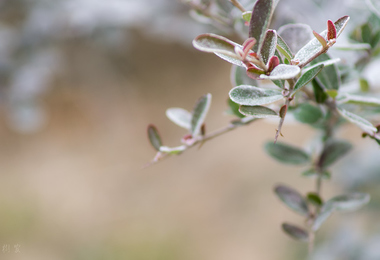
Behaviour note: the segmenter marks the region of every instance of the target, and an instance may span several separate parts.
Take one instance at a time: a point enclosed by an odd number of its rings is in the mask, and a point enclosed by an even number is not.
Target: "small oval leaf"
[[[200,132],[202,124],[203,124],[208,111],[211,103],[211,94],[207,94],[203,96],[196,102],[196,104],[192,113],[191,126],[191,132],[193,136],[194,137],[198,136]]]
[[[281,92],[277,90],[262,89],[257,87],[245,85],[241,85],[232,89],[229,94],[232,101],[241,105],[252,106],[262,105],[269,104],[282,99],[283,97]]]
[[[238,44],[222,36],[214,34],[209,33],[207,34],[202,34],[196,37],[193,41],[193,46],[197,49],[201,51],[211,53],[215,53],[215,52],[231,56],[233,57],[237,57],[236,53],[235,52],[235,48]]]
[[[274,54],[276,49],[277,41],[277,32],[274,30],[267,30],[261,47],[259,52],[264,64],[267,64],[269,60]]]
[[[334,210],[338,211],[347,212],[354,211],[360,208],[366,204],[370,201],[370,195],[366,193],[355,192],[349,194],[341,195],[334,197],[325,203],[330,203],[334,209]]]
[[[307,216],[309,215],[309,211],[307,203],[304,197],[295,190],[289,187],[282,185],[277,185],[274,190],[276,194],[281,200],[286,205],[291,209],[297,213],[298,213],[303,216]]]
[[[239,111],[241,113],[246,116],[252,116],[256,118],[261,118],[278,117],[277,113],[271,109],[268,108],[264,106],[240,106]]]
[[[333,140],[329,142],[328,142],[324,148],[324,149],[319,159],[318,164],[321,169],[324,169],[332,164],[347,153],[352,149],[352,145],[349,142],[341,140]]]
[[[179,126],[189,130],[191,129],[191,122],[192,114],[188,111],[182,108],[170,108],[166,110],[166,115],[171,121]]]
[[[151,124],[152,125],[149,125],[147,130],[149,139],[151,144],[155,149],[155,150],[160,151],[160,146],[161,148],[162,144],[161,138],[156,127],[155,126]]]
[[[286,79],[290,79],[295,77],[300,73],[300,69],[299,67],[294,65],[281,64],[277,66],[276,66],[270,74],[269,76],[267,75],[260,75],[261,80],[262,79],[279,80]]]
[[[322,206],[323,202],[319,195],[315,193],[312,192],[307,194],[307,201],[314,205],[319,207]]]
[[[282,226],[283,231],[292,238],[299,241],[308,242],[309,237],[308,232],[301,228],[291,224],[287,223],[283,223]]]
[[[268,154],[275,159],[283,163],[290,164],[298,165],[305,164],[309,162],[310,162],[310,157],[305,151],[301,149],[284,143],[278,142],[275,144],[271,142],[269,142],[265,144],[265,149]]]
[[[283,39],[278,35],[277,36],[277,47],[278,51],[284,55],[286,59],[290,60],[288,61],[292,60],[293,56],[292,52],[289,47]]]

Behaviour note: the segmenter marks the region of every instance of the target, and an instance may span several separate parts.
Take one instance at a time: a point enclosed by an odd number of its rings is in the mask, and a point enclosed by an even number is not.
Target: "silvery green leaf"
[[[308,232],[305,230],[301,228],[291,224],[287,223],[283,223],[282,226],[283,231],[288,235],[294,239],[305,242],[308,242],[309,238]]]
[[[333,206],[334,210],[338,211],[347,212],[354,211],[360,208],[366,204],[370,201],[370,195],[366,193],[354,192],[355,193],[351,193],[334,197],[325,203],[331,203]]]
[[[260,49],[260,55],[265,65],[266,64],[267,64],[269,60],[275,53],[277,42],[277,34],[275,30],[267,30],[262,45]]]
[[[148,135],[151,145],[158,151],[160,151],[160,146],[161,148],[162,144],[161,138],[156,127],[153,125],[149,125],[147,131],[148,131]]]
[[[262,74],[264,75],[260,75],[260,78],[264,79],[277,80],[290,79],[295,77],[300,73],[300,69],[298,66],[292,65],[281,64],[279,65],[273,69],[269,76]]]
[[[232,101],[241,105],[251,106],[264,105],[272,103],[279,100],[283,99],[283,95],[282,95],[281,91],[276,90],[262,89],[257,87],[246,85],[242,85],[234,88],[230,91],[229,95]]]
[[[253,46],[252,50],[257,53],[261,47],[264,40],[265,35],[268,28],[272,13],[273,0],[257,0],[253,8],[252,14],[249,26],[249,37],[257,39],[257,44]]]
[[[277,185],[274,190],[276,194],[281,200],[286,205],[291,209],[297,213],[298,213],[303,216],[308,216],[309,214],[309,209],[305,198],[295,190],[289,187],[282,185]]]
[[[294,86],[293,92],[292,92],[291,96],[293,97],[296,93],[298,91],[304,86],[306,85],[319,74],[324,67],[324,65],[323,64],[319,64],[321,65],[312,68],[303,73]]]
[[[309,163],[311,158],[310,157],[305,151],[297,147],[289,145],[284,143],[278,142],[275,144],[272,142],[267,142],[265,145],[265,151],[273,158],[283,163],[289,164],[300,165],[304,164]]]
[[[182,108],[170,108],[166,110],[166,115],[171,121],[179,126],[189,130],[191,129],[191,122],[192,114],[188,111]]]
[[[252,116],[256,118],[261,118],[278,117],[277,113],[271,109],[264,106],[240,106],[239,111],[241,113],[246,116]]]
[[[343,103],[359,105],[372,106],[380,106],[380,99],[378,98],[365,96],[361,96],[344,93],[343,94],[339,94],[337,98],[337,103],[340,104],[345,104]]]
[[[377,129],[367,120],[342,108],[338,108],[338,112],[339,112],[341,116],[352,123],[356,124],[359,127],[364,131],[375,132],[377,132]]]
[[[201,127],[204,122],[206,116],[208,112],[211,102],[211,94],[207,94],[203,96],[196,102],[196,104],[192,113],[191,126],[191,132],[193,136],[194,137],[198,136],[200,132]]]

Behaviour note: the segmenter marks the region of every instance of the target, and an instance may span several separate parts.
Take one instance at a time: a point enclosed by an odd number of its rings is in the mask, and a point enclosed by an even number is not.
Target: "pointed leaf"
[[[265,149],[268,154],[275,159],[283,163],[290,164],[298,165],[305,164],[309,162],[310,162],[310,156],[303,150],[297,147],[291,146],[287,144],[279,142],[275,144],[271,142],[267,142],[265,146]]]
[[[285,223],[283,223],[282,226],[283,231],[287,234],[294,239],[305,242],[308,242],[309,238],[308,232],[301,228],[291,224]]]
[[[190,130],[191,126],[191,122],[192,114],[186,110],[182,108],[170,108],[166,110],[166,115],[171,121],[179,126],[184,128]]]
[[[265,75],[261,75],[260,78],[263,79],[277,80],[288,79],[296,77],[300,72],[300,68],[298,66],[292,65],[281,64],[274,68],[274,69],[270,74],[269,76]]]
[[[196,102],[196,104],[192,113],[191,126],[191,132],[194,138],[200,134],[201,127],[204,122],[206,116],[210,106],[211,102],[211,94],[207,94],[203,96]]]
[[[310,41],[295,54],[294,60],[299,60],[300,63],[303,63],[310,59],[310,58],[318,53],[323,47],[319,41],[318,39],[314,38]],[[344,16],[339,19],[334,23],[336,30],[336,37],[338,37],[341,33],[345,27],[349,19],[349,17],[348,16]],[[319,34],[324,38],[325,40],[327,35],[327,30],[326,30]]]
[[[325,37],[323,37],[319,34],[314,31],[313,30],[313,34],[316,38],[321,44],[324,48],[325,47],[327,46],[327,41],[323,38]]]
[[[345,103],[358,105],[373,106],[380,106],[380,99],[373,97],[363,96],[353,95],[345,93],[340,95],[339,95],[337,99],[338,104],[342,104]]]
[[[161,148],[162,144],[161,138],[156,127],[155,126],[151,124],[152,125],[149,125],[147,130],[149,139],[152,146],[158,151],[160,151],[160,146]]]
[[[276,194],[284,203],[286,205],[291,209],[297,213],[304,216],[308,216],[309,215],[309,211],[307,203],[304,197],[295,190],[289,187],[282,185],[277,185],[274,190]]]
[[[312,228],[313,231],[317,231],[324,222],[331,216],[334,211],[334,209],[331,203],[325,203],[322,207],[319,213],[314,221]]]
[[[241,105],[252,106],[269,104],[279,100],[283,99],[281,91],[276,90],[262,89],[257,87],[245,85],[241,85],[232,89],[229,94],[232,101]]]
[[[238,56],[234,57],[220,53],[216,52],[214,52],[215,55],[224,60],[228,62],[234,64],[232,65],[237,65],[237,66],[246,68],[245,64],[242,62]]]
[[[252,15],[250,22],[249,29],[249,37],[253,37],[257,40],[257,44],[255,46],[254,45],[252,50],[257,53],[258,53],[262,45],[265,35],[266,32],[268,28],[272,13],[273,0],[257,0],[253,8]]]
[[[233,86],[246,85],[256,86],[257,85],[257,81],[249,77],[248,77],[245,66],[244,68],[239,66],[233,65],[231,71],[231,82]]]
[[[324,86],[325,89],[335,89],[335,90],[339,89],[340,83],[340,78],[338,70],[335,64],[332,65],[324,68],[319,74],[317,78],[317,81]],[[327,61],[330,61],[331,59],[329,55],[325,53],[321,55],[312,61],[311,64],[314,65],[318,63],[323,63]]]
[[[318,162],[319,168],[324,169],[332,164],[337,160],[342,157],[352,149],[352,145],[349,142],[341,140],[334,140],[330,142],[325,146],[323,151]]]
[[[277,41],[277,34],[275,30],[267,30],[262,45],[260,49],[260,55],[265,65],[266,64],[267,64],[269,60],[274,54],[276,49]]]
[[[328,27],[327,34],[327,40],[336,39],[337,34],[335,26],[331,20],[328,20],[327,23],[327,29]]]
[[[309,124],[313,124],[319,121],[323,116],[323,114],[320,108],[308,103],[303,103],[297,107],[294,111],[293,114],[294,116],[299,122]]]
[[[324,65],[322,64],[318,66],[311,69],[307,71],[303,74],[301,76],[297,81],[294,87],[294,89],[291,95],[293,97],[297,91],[299,91],[302,87],[306,85],[319,74],[324,67]]]
[[[338,108],[338,111],[343,118],[344,116],[344,118],[352,123],[356,124],[359,127],[364,131],[377,132],[377,129],[367,120],[357,115],[345,110],[341,108]]]
[[[252,11],[247,11],[242,13],[242,18],[247,22],[249,22],[251,19],[252,15]]]
[[[264,106],[240,106],[240,110],[239,108],[240,113],[241,113],[246,116],[252,116],[256,118],[261,118],[278,117],[277,113],[271,109],[268,108]]]
[[[289,61],[292,60],[293,56],[292,52],[289,47],[286,43],[280,36],[281,35],[277,35],[277,48],[285,57],[285,58],[289,60]]]

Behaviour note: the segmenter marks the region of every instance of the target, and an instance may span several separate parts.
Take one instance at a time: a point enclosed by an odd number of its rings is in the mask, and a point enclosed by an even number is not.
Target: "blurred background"
[[[285,166],[271,160],[262,150],[264,142],[273,139],[276,126],[274,122],[262,120],[224,135],[207,143],[200,149],[195,148],[179,156],[174,156],[148,168],[142,167],[156,155],[146,136],[146,128],[151,122],[158,127],[166,145],[177,146],[185,132],[166,119],[165,110],[169,107],[182,107],[190,111],[197,98],[206,93],[213,94],[213,102],[207,118],[207,129],[211,131],[226,125],[233,117],[225,114],[230,83],[230,65],[214,56],[193,50],[191,40],[202,32],[214,32],[228,36],[232,29],[216,26],[190,10],[190,4],[173,0],[55,0],[1,0],[0,8],[0,259],[57,260],[65,259],[82,260],[114,259],[135,260],[200,260],[305,259],[305,246],[286,237],[279,228],[282,222],[302,223],[302,219],[285,208],[272,193],[274,184],[284,183],[306,192],[313,189],[315,181],[299,177],[303,167]],[[358,145],[335,169],[337,174],[322,187],[325,199],[351,189],[371,192],[373,199],[369,206],[352,214],[333,216],[322,229],[317,248],[317,259],[379,259],[380,226],[378,222],[380,195],[376,186],[380,180],[379,147],[372,140],[360,138],[361,130],[354,127],[346,127],[338,135]],[[364,1],[306,1],[282,0],[278,5],[272,28],[277,29],[286,22],[301,22],[309,24],[316,31],[324,30],[327,19],[335,20],[346,14],[353,16],[347,31],[366,21],[372,13]],[[312,128],[289,121],[282,130],[287,142],[306,147],[316,135]],[[362,72],[373,89],[379,88],[379,62],[375,59],[369,66],[372,70]],[[364,53],[336,52],[345,62]],[[208,1],[214,6],[233,8],[229,1]],[[241,1],[248,9],[252,8],[254,1]],[[242,26],[240,21],[232,26]]]

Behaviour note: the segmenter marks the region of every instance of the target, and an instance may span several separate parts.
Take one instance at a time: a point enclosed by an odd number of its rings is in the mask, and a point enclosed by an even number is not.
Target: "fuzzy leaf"
[[[270,74],[269,76],[265,75],[260,75],[260,79],[280,80],[293,78],[297,76],[300,72],[300,68],[298,66],[292,65],[281,64],[274,68],[274,69]]]
[[[292,52],[289,47],[286,43],[280,36],[281,35],[277,35],[277,47],[278,51],[284,55],[286,59],[290,60],[288,61],[292,60],[293,56]]]
[[[269,60],[275,53],[277,42],[277,34],[275,30],[267,30],[262,45],[260,49],[260,55],[264,63],[267,64]]]
[[[245,64],[236,56],[237,57],[234,57],[220,53],[216,52],[214,54],[220,58],[234,65],[238,65],[237,66],[246,68]]]
[[[322,111],[317,107],[308,103],[301,103],[303,104],[299,105],[293,113],[294,116],[299,122],[309,124],[313,124],[319,121],[323,116]]]
[[[297,213],[303,216],[307,216],[309,215],[309,211],[307,203],[304,197],[295,190],[289,187],[282,185],[277,185],[274,190],[276,194],[281,200],[286,205],[291,209]]]
[[[253,86],[257,85],[257,81],[247,76],[246,68],[234,65],[233,64],[231,71],[231,81],[232,85],[236,86],[243,85],[249,85]]]
[[[277,113],[271,109],[268,108],[264,106],[240,106],[239,111],[241,113],[246,116],[252,116],[256,118],[263,118],[274,117],[278,117]]]
[[[258,53],[262,45],[266,32],[268,28],[272,13],[273,0],[257,0],[253,8],[252,15],[249,26],[249,36],[250,38],[254,38],[257,40],[257,44],[253,46],[252,50],[257,53]]]
[[[364,131],[377,132],[377,129],[367,120],[357,115],[345,110],[346,109],[338,108],[338,111],[343,118],[344,116],[344,118],[352,123],[356,124],[359,127]]]
[[[201,127],[204,122],[206,116],[210,106],[211,102],[211,94],[207,94],[203,96],[196,102],[196,104],[192,113],[191,126],[191,132],[194,138],[200,134]]]
[[[218,53],[226,55],[233,57],[237,57],[237,56],[235,52],[235,48],[238,44],[222,36],[206,33],[208,34],[202,34],[196,37],[193,41],[193,46],[197,49],[204,52],[213,53]]]
[[[330,217],[334,210],[334,209],[330,203],[325,203],[322,207],[313,224],[312,229],[313,231],[317,231],[324,222]]]
[[[337,99],[338,104],[343,104],[343,103],[359,105],[372,106],[380,106],[380,99],[374,97],[362,96],[348,94],[344,93],[344,94],[339,95]]]
[[[166,115],[171,121],[179,126],[184,128],[190,130],[191,126],[191,122],[192,114],[186,110],[182,108],[170,108],[166,110]]]
[[[297,240],[305,242],[308,242],[309,237],[308,232],[301,228],[291,224],[285,223],[283,223],[282,226],[283,231],[288,235],[294,239]]]
[[[313,30],[313,34],[316,38],[321,44],[324,48],[325,47],[327,46],[327,41],[323,38],[325,37],[323,37],[319,34],[314,31]]]
[[[160,151],[160,146],[161,148],[162,144],[161,138],[156,127],[153,125],[149,125],[147,130],[149,139],[152,146],[158,151]]]
[[[323,46],[321,44],[318,39],[314,38],[310,41],[295,54],[294,60],[299,60],[300,64],[306,62],[310,58],[315,55],[321,50]],[[349,19],[348,15],[343,17],[339,18],[334,24],[336,29],[336,37],[338,37],[341,33],[345,27]],[[325,40],[327,35],[327,30],[326,30],[319,34],[324,38]]]
[[[329,90],[330,89],[335,89],[335,90],[339,89],[340,83],[340,77],[336,65],[332,65],[332,66],[325,67],[318,75],[317,77],[317,81],[322,85],[323,85],[325,89]],[[324,64],[324,62],[330,62],[331,60],[330,56],[327,54],[322,54],[311,62],[312,65],[316,65],[316,64],[320,63]]]
[[[352,146],[349,142],[341,140],[333,140],[326,145],[322,153],[318,162],[318,164],[321,169],[324,169],[332,164],[337,160],[342,157],[351,150]]]
[[[275,144],[271,142],[267,142],[269,143],[266,143],[265,148],[266,152],[273,158],[283,163],[290,164],[298,165],[305,164],[309,162],[310,162],[310,157],[305,151],[301,149],[284,143],[278,142]]]
[[[257,87],[245,85],[241,85],[232,89],[229,94],[232,101],[241,105],[252,106],[262,105],[269,104],[282,99],[283,97],[281,92],[277,90],[262,89]]]
[[[302,87],[306,85],[319,74],[324,67],[324,66],[322,63],[321,65],[314,67],[313,68],[308,70],[303,74],[301,76],[297,81],[294,87],[294,89],[291,95],[293,97],[297,91],[299,91]]]

